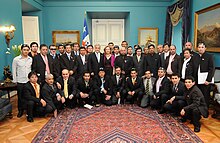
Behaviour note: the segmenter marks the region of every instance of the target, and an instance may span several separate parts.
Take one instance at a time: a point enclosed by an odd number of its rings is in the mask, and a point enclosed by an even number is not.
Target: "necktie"
[[[46,70],[45,75],[49,74],[50,72],[48,61],[46,56],[44,56],[44,61],[46,66]]]
[[[99,53],[96,53],[96,55],[98,63],[100,63],[100,58]]]
[[[146,95],[149,95],[150,92],[149,87],[149,79],[147,79],[146,88]]]
[[[135,78],[132,78],[132,83],[134,86],[135,82]]]
[[[65,98],[68,98],[68,86],[67,81],[69,80],[64,80],[64,94]]]
[[[36,95],[36,97],[39,98],[40,94],[39,96],[39,92],[37,87],[37,83],[34,84],[34,88]]]
[[[85,81],[85,84],[87,88],[88,86],[88,81]]]

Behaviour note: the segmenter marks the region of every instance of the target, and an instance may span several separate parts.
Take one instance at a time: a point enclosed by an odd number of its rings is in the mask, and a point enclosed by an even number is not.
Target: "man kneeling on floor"
[[[200,132],[200,129],[201,125],[199,121],[201,119],[201,115],[206,118],[208,117],[208,108],[207,108],[205,100],[203,95],[200,89],[195,85],[195,81],[193,77],[189,76],[190,77],[186,77],[185,81],[185,85],[187,89],[185,93],[184,94],[185,98],[187,102],[187,106],[186,106],[182,109],[180,113],[182,117],[181,121],[184,122],[187,120],[185,119],[190,119],[194,126],[194,132]]]
[[[30,72],[28,75],[29,80],[25,85],[23,91],[24,89],[24,99],[26,100],[27,106],[27,121],[29,122],[33,122],[33,116],[43,116],[47,113],[53,112],[52,111],[53,109],[49,106],[46,104],[45,99],[44,101],[40,95],[40,86],[37,82],[38,79],[37,74],[36,72]]]

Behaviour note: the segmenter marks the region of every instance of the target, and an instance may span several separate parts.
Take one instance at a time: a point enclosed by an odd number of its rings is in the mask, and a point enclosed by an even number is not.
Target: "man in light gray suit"
[[[144,93],[145,93],[142,98],[141,100],[141,104],[140,106],[144,108],[146,108],[150,103],[150,101],[153,95],[154,95],[153,90],[153,88],[156,78],[152,77],[152,72],[151,74],[150,70],[146,70],[148,71],[145,71],[145,73],[143,77],[143,80],[144,90],[145,88]]]

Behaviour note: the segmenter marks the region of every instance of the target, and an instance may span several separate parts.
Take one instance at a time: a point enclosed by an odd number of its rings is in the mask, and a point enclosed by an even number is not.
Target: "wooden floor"
[[[13,106],[13,118],[11,119],[7,118],[4,120],[0,122],[0,142],[3,143],[30,143],[39,130],[44,126],[50,118],[51,117],[41,118],[34,118],[34,122],[32,123],[27,122],[24,114],[21,119],[16,117],[17,113],[17,106],[16,108],[17,103],[17,99],[18,98],[14,97],[10,100]],[[202,126],[201,129],[200,133],[196,133],[204,142],[209,143],[216,143],[220,142],[220,120],[214,119],[210,117],[206,119],[201,119]],[[193,125],[186,123],[189,127],[193,130]]]

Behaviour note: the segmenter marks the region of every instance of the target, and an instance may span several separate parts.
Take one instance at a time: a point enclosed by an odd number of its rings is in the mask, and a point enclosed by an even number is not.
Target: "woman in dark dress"
[[[104,49],[104,64],[105,74],[109,76],[112,76],[113,75],[114,65],[115,58],[114,55],[111,54],[111,50],[110,47],[106,46]]]

